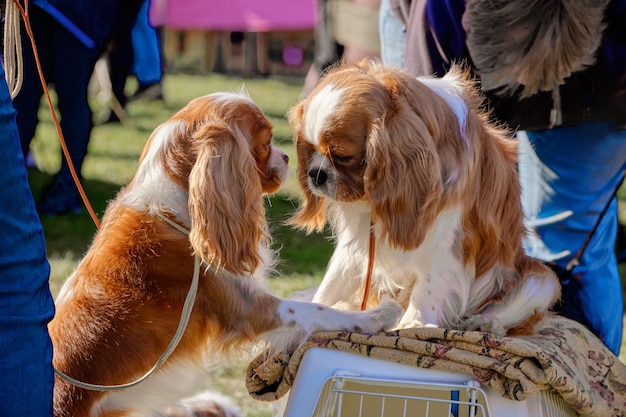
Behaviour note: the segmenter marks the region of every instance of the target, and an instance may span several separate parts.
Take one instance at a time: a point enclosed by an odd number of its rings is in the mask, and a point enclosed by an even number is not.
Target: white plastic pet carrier
[[[312,348],[306,352],[302,360],[285,409],[284,417],[418,417],[574,417],[578,414],[559,396],[545,391],[523,401],[509,400],[465,374],[426,369],[390,362],[341,351],[319,348]]]

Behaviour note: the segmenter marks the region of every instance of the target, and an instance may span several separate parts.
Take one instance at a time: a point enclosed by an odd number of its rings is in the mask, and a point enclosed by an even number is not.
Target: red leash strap
[[[375,254],[375,237],[373,223],[372,221],[370,224],[369,245],[368,262],[363,297],[360,309],[365,310],[368,302],[370,290]]]

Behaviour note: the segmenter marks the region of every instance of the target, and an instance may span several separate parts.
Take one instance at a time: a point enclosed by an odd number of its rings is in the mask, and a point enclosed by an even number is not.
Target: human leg
[[[405,60],[406,38],[406,28],[398,16],[391,10],[390,0],[381,0],[379,15],[380,48],[381,60],[385,65],[390,65],[399,68],[404,68]]]
[[[0,355],[3,371],[0,376],[0,416],[52,416],[52,394],[54,378],[52,364],[52,345],[46,328],[54,313],[54,307],[48,283],[49,271],[42,228],[35,210],[22,155],[16,123],[16,113],[12,106],[6,83],[2,80],[0,87],[0,160],[4,171],[0,178],[0,283]],[[4,71],[0,65],[0,78],[4,81]]]
[[[86,47],[61,27],[57,25],[55,33],[55,45],[54,64],[55,88],[58,100],[58,107],[61,118],[60,125],[73,166],[80,180],[92,128],[92,114],[88,101],[88,85],[98,56],[96,52]],[[70,171],[68,160],[63,154],[61,167],[53,183],[44,193],[38,207],[40,214],[55,215],[70,213],[76,213],[82,211],[82,202]]]
[[[324,70],[329,66],[339,61],[341,54],[340,54],[338,45],[332,33],[329,20],[328,11],[328,0],[320,0],[318,3],[318,21],[314,33],[315,47],[313,61],[306,75],[303,89],[299,98],[304,98],[315,86]]]
[[[535,152],[521,152],[520,157],[520,170],[524,208],[531,224],[536,223],[569,210],[573,213],[564,219],[539,225],[535,229],[541,242],[554,254],[568,250],[569,254],[555,261],[559,266],[564,267],[580,248],[620,180],[624,169],[626,150],[626,131],[614,130],[606,123],[587,123],[582,125],[535,132],[527,132],[529,145]],[[601,221],[582,257],[580,264],[573,269],[574,278],[579,286],[577,305],[564,305],[564,314],[571,317],[580,313],[591,329],[613,352],[618,353],[621,345],[623,308],[621,283],[614,251],[617,228],[617,203],[614,199]],[[528,248],[531,254],[537,245]],[[538,256],[545,258],[545,254]]]
[[[130,34],[128,32],[124,34],[120,33],[114,39],[110,50],[108,54],[109,74],[111,82],[111,92],[122,108],[125,108],[128,101],[125,91],[126,82],[131,70],[133,63],[134,56]],[[113,112],[112,114],[113,120],[118,120]]]
[[[23,69],[23,80],[21,88],[12,105],[17,111],[17,123],[23,156],[28,154],[31,141],[34,137],[38,123],[38,115],[43,89],[39,76],[30,39],[27,34],[22,23],[21,30]],[[50,33],[51,18],[37,7],[30,7],[29,16],[41,65],[44,72],[46,80],[50,81],[50,53],[52,46],[52,41]]]

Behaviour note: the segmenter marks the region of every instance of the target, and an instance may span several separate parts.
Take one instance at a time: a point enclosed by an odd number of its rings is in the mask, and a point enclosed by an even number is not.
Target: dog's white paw
[[[377,307],[368,311],[366,311],[372,315],[372,326],[367,332],[367,329],[362,329],[361,332],[366,333],[375,333],[393,328],[397,324],[404,312],[404,309],[394,300],[389,299],[384,301]]]
[[[491,316],[477,314],[466,318],[461,322],[459,326],[459,330],[468,331],[480,331],[490,333],[501,336],[506,336],[506,329],[502,325],[499,320]]]
[[[396,329],[408,329],[431,328],[438,328],[441,327],[435,324],[428,323],[424,324],[418,320],[404,320],[404,319],[400,321],[400,322],[396,327]]]

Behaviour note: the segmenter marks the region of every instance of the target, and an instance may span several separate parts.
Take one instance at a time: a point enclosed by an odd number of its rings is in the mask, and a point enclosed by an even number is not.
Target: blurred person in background
[[[159,32],[150,22],[149,15],[150,0],[144,0],[139,11],[136,21],[132,29],[131,34],[133,57],[133,63],[131,68],[131,72],[137,78],[138,86],[136,90],[129,98],[130,101],[141,99],[163,99],[162,94],[163,62],[161,40]]]
[[[162,87],[163,69],[161,39],[158,30],[150,23],[149,14],[150,0],[143,0],[130,34],[123,32],[119,33],[120,38],[112,40],[111,50],[108,54],[112,92],[122,109],[131,101],[140,100],[163,100]],[[127,78],[130,73],[136,77],[138,85],[136,90],[130,97],[126,96],[125,89]],[[119,117],[113,111],[107,121],[119,121]]]
[[[398,20],[392,30],[381,31],[382,51],[405,43],[404,67],[415,76],[430,75],[443,76],[454,62],[466,62],[486,95],[486,104],[494,117],[516,131],[520,144],[520,160],[519,165],[523,204],[527,221],[534,231],[524,244],[529,254],[553,265],[562,272],[590,236],[579,263],[563,279],[562,314],[586,325],[616,354],[620,351],[624,310],[620,277],[615,254],[617,227],[617,200],[613,193],[619,185],[626,167],[626,7],[626,0],[555,0],[539,2],[532,0],[390,0],[384,13],[390,10]],[[390,65],[400,62],[386,55]]]
[[[330,24],[332,33],[337,42],[344,47],[341,57],[342,61],[349,63],[355,62],[365,59],[374,59],[380,57],[380,45],[378,29],[378,17],[380,0],[331,0],[329,4],[330,9],[329,13]]]
[[[320,76],[327,67],[339,61],[344,47],[338,43],[332,33],[328,16],[329,0],[319,0],[318,5],[317,24],[314,30],[314,52],[313,61],[306,75],[304,83],[304,87],[300,95],[300,99],[306,97],[317,83]]]
[[[380,6],[380,0],[319,0],[318,22],[315,31],[315,49],[313,62],[306,76],[303,90],[300,96],[305,97],[314,87],[326,68],[340,61],[349,63],[359,61],[363,59],[376,59],[380,57],[380,45],[378,29],[378,10]]]
[[[381,0],[379,10],[379,23],[380,49],[381,61],[383,64],[393,66],[401,69],[405,67],[406,42],[406,27],[400,16],[408,16],[408,8],[410,7],[410,0],[407,1]],[[404,6],[407,10],[401,10]]]
[[[57,95],[61,127],[73,165],[80,179],[92,128],[92,114],[88,101],[88,85],[96,62],[102,53],[107,42],[119,32],[130,32],[139,10],[140,0],[35,0],[29,3],[30,23],[46,83],[53,84]],[[24,65],[24,79],[21,91],[14,100],[14,106],[17,111],[17,121],[23,155],[27,155],[39,121],[38,112],[43,91],[35,62],[30,40],[22,24],[22,46]],[[38,212],[43,215],[58,215],[81,212],[83,208],[81,199],[73,180],[67,160],[63,156],[60,170],[44,191],[37,205]]]

